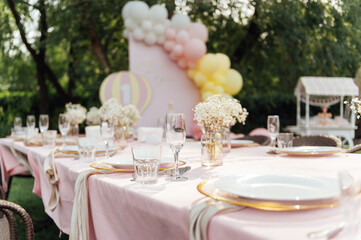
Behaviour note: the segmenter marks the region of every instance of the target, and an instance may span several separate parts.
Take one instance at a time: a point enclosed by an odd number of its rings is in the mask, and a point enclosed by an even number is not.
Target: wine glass
[[[21,117],[15,117],[14,122],[14,127],[15,131],[20,131],[22,127],[22,121]]]
[[[41,133],[42,133],[48,130],[49,124],[49,116],[46,114],[41,114],[39,118],[39,128]]]
[[[113,138],[114,134],[114,125],[112,119],[108,119],[107,117],[103,116],[101,116],[100,121],[100,132],[104,140],[106,147],[106,154],[105,159],[109,159],[109,153],[108,155],[109,145],[109,141]]]
[[[58,124],[59,130],[62,136],[63,141],[61,149],[65,147],[65,140],[67,135],[70,128],[70,123],[69,119],[66,114],[59,114]]]
[[[187,177],[182,176],[179,174],[178,163],[178,156],[181,149],[182,149],[185,142],[186,135],[185,122],[185,118],[184,114],[180,113],[169,113],[167,114],[166,123],[166,136],[167,142],[174,154],[175,165],[174,170],[174,174],[170,177],[169,177],[165,180],[172,181],[184,181],[188,179]]]
[[[270,115],[269,117],[268,115],[267,126],[268,132],[271,138],[272,142],[272,147],[275,148],[276,144],[276,139],[279,133],[280,126],[279,117],[278,115]]]
[[[27,118],[26,125],[27,123],[27,127],[30,131],[31,130],[35,129],[35,116],[33,115],[28,115]]]

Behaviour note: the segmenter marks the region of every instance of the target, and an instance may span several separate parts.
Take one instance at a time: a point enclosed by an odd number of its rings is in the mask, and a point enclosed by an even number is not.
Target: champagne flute
[[[39,118],[39,128],[41,133],[42,133],[48,130],[49,124],[49,116],[46,114],[41,114]]]
[[[67,135],[70,128],[70,123],[69,119],[66,114],[59,114],[59,118],[58,123],[59,130],[62,136],[63,141],[61,149],[62,147],[62,150],[65,146],[65,140]]]
[[[26,121],[27,127],[30,131],[31,130],[35,129],[35,116],[33,115],[28,115],[27,118],[27,123]]]
[[[277,115],[270,115],[269,117],[268,115],[267,126],[268,132],[271,138],[272,142],[272,147],[275,148],[276,144],[276,139],[279,133],[280,127],[279,116]]]
[[[187,177],[182,176],[179,174],[178,163],[178,156],[181,149],[182,149],[185,142],[186,135],[185,122],[185,118],[184,114],[180,113],[169,113],[167,114],[166,125],[166,136],[167,142],[174,154],[174,158],[175,162],[174,172],[172,176],[167,178],[166,180],[169,181],[184,181],[188,179]]]
[[[108,155],[109,147],[109,141],[113,138],[114,134],[114,125],[112,119],[108,119],[107,117],[103,116],[101,116],[100,119],[100,132],[104,140],[106,147],[106,154],[105,159],[109,159],[109,153]]]

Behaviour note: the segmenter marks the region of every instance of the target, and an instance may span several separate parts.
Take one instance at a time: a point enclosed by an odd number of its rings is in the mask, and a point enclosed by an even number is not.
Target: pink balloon
[[[176,31],[172,28],[168,28],[165,32],[165,39],[168,40],[174,40],[176,37]]]
[[[202,40],[195,38],[193,38],[186,42],[186,43],[184,47],[184,54],[188,60],[193,61],[195,61],[199,59],[204,56],[207,50],[205,43],[201,41]]]
[[[183,58],[182,58],[178,60],[178,66],[183,69],[186,69],[188,66],[187,60]]]
[[[195,61],[189,61],[188,64],[188,68],[193,69],[197,68],[198,67],[198,63]]]
[[[189,38],[189,33],[187,31],[183,30],[182,30],[178,32],[176,38],[176,42],[182,44],[184,44]]]
[[[208,38],[208,30],[204,24],[200,23],[192,23],[188,29],[189,36],[192,38],[197,38],[203,41],[204,42],[206,42]]]
[[[171,52],[173,49],[175,45],[175,42],[173,41],[166,41],[163,46],[163,48],[164,48],[166,52]]]
[[[170,58],[174,61],[178,61],[176,60],[180,59],[180,56],[176,55],[172,52],[171,54],[170,52]]]
[[[179,56],[183,55],[183,46],[179,44],[176,44],[173,49],[172,51],[172,55],[173,54],[177,56]]]

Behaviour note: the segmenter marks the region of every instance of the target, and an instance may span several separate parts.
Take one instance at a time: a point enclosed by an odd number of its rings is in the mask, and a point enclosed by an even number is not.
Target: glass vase
[[[72,124],[71,122],[69,129],[68,136],[78,137],[79,133],[79,125],[77,124]]]
[[[206,166],[210,167],[215,166],[219,166],[223,165],[223,140],[222,135],[219,131],[215,131],[206,129],[201,139],[201,148],[202,162],[202,166]]]
[[[127,143],[127,128],[124,126],[114,126],[114,145],[122,147],[126,147]]]

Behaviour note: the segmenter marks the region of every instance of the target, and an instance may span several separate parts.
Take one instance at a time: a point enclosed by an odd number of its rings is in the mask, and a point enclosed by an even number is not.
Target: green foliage
[[[326,1],[316,0],[307,1],[297,0],[251,0],[247,3],[242,1],[220,0],[205,1],[187,0],[187,10],[192,21],[200,20],[208,27],[209,37],[207,44],[208,52],[212,53],[222,52],[230,57],[232,66],[242,74],[244,83],[242,91],[236,96],[251,112],[246,126],[237,126],[235,130],[244,131],[261,126],[265,126],[265,119],[267,115],[276,113],[281,116],[281,121],[285,123],[295,121],[295,111],[296,107],[293,93],[298,77],[307,75],[326,76],[343,76],[354,77],[361,63],[361,28],[361,0]],[[86,107],[99,106],[98,90],[102,81],[109,73],[128,69],[128,42],[122,35],[124,27],[121,11],[127,0],[105,0],[91,1],[85,0],[45,1],[47,25],[47,40],[41,43],[38,26],[39,4],[41,0],[29,2],[15,1],[22,21],[33,24],[25,24],[26,32],[32,32],[29,42],[36,51],[41,45],[46,47],[45,58],[60,84],[72,97],[73,103],[80,103]],[[18,36],[16,23],[6,1],[0,1],[0,100],[0,132],[1,137],[8,134],[14,115],[20,115],[24,117],[31,112],[37,115],[40,104],[39,90],[36,77],[36,65]],[[49,95],[51,126],[56,129],[57,114],[64,111],[64,100],[47,79]],[[177,6],[173,0],[146,0],[147,4],[165,3],[171,17]],[[97,42],[109,64],[108,69],[95,53]]]

